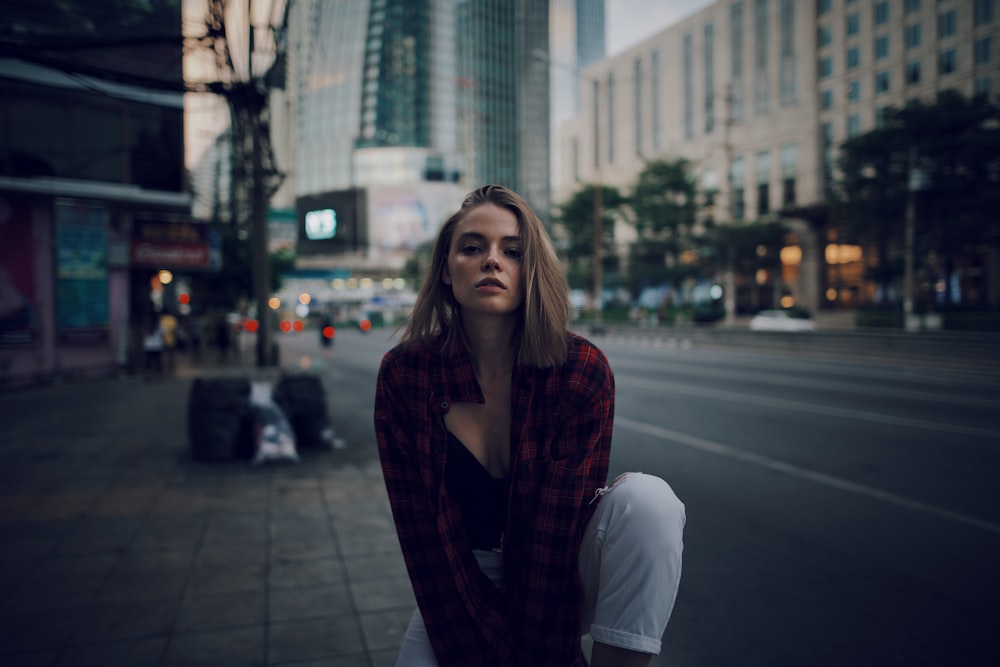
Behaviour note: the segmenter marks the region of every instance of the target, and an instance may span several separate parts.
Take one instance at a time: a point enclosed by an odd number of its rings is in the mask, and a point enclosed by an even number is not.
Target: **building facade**
[[[1000,93],[1000,20],[994,0],[815,0],[720,0],[617,56],[592,65],[581,74],[583,99],[579,116],[564,125],[560,137],[561,177],[554,196],[560,202],[585,183],[602,182],[628,189],[648,160],[684,158],[692,163],[702,196],[712,203],[711,215],[720,223],[781,219],[792,229],[780,275],[767,277],[775,293],[788,292],[796,303],[810,309],[859,305],[871,296],[863,283],[864,261],[853,249],[842,248],[819,226],[787,212],[822,207],[834,180],[838,148],[847,138],[876,128],[887,108],[904,106],[910,99],[932,102],[938,90],[955,89],[967,96]]]
[[[85,2],[44,2],[10,5],[0,17],[0,41],[4,48],[0,70],[0,382],[86,373],[104,373],[141,361],[140,340],[144,323],[156,315],[149,297],[161,269],[208,270],[211,264],[210,243],[204,227],[190,224],[191,199],[184,178],[182,50],[180,0],[135,7],[133,13]]]
[[[295,146],[291,151],[275,138],[276,151],[288,160],[286,188],[272,204],[296,208],[303,227],[306,209],[327,197],[331,203],[345,193],[362,190],[364,203],[355,208],[366,219],[344,226],[360,232],[354,243],[329,244],[330,253],[314,243],[298,263],[312,271],[322,268],[381,281],[396,278],[418,245],[432,238],[444,219],[458,208],[465,193],[481,183],[502,183],[520,192],[546,220],[551,205],[552,65],[549,47],[556,29],[572,38],[572,61],[603,54],[603,0],[551,3],[547,0],[315,0],[293,4],[289,24],[288,122],[295,130],[284,133]],[[556,4],[566,5],[569,10],[556,21]],[[575,87],[576,72],[562,78]],[[577,41],[579,30],[590,31]]]

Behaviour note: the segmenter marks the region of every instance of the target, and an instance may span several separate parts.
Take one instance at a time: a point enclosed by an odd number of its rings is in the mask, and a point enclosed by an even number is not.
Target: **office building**
[[[581,76],[583,98],[579,116],[563,125],[559,144],[560,174],[554,200],[563,201],[584,183],[602,182],[624,188],[630,187],[648,160],[684,158],[692,163],[701,193],[714,201],[714,220],[724,223],[781,219],[791,230],[780,276],[768,276],[762,288],[773,293],[788,292],[797,304],[812,309],[869,304],[874,296],[860,249],[843,248],[824,226],[794,213],[822,208],[835,175],[838,148],[847,138],[876,128],[888,107],[901,107],[911,100],[933,101],[939,90],[954,89],[965,95],[1000,93],[1000,10],[994,0],[728,0],[716,2],[624,52],[586,68]]]

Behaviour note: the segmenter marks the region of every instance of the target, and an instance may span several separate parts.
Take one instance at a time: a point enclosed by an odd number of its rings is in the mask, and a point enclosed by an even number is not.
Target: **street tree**
[[[944,281],[944,303],[953,303],[957,296],[951,292],[952,277],[961,258],[970,256],[978,245],[1000,243],[1000,230],[995,213],[1000,202],[1000,108],[985,97],[967,98],[952,90],[942,92],[933,104],[915,101],[902,108],[888,110],[880,127],[849,140],[841,147],[838,216],[844,230],[856,241],[874,246],[877,254],[877,267],[871,276],[882,288],[883,302],[902,272],[903,262],[893,257],[892,248],[906,245],[899,240],[904,236],[909,202],[914,236],[914,262],[930,283]]]
[[[696,251],[694,255],[684,252],[694,250],[695,242],[692,237],[696,214],[696,185],[686,159],[658,160],[647,163],[638,178],[628,202],[633,215],[637,238],[631,248],[629,266],[629,285],[635,292],[645,285],[669,284],[676,286],[686,278],[697,272]]]
[[[628,200],[614,186],[585,184],[563,204],[557,207],[553,217],[557,227],[554,234],[559,251],[565,257],[568,267],[568,279],[571,287],[589,289],[593,287],[595,272],[595,228],[600,224],[601,232],[602,275],[607,276],[616,272],[619,263],[614,249],[615,227],[616,221],[624,212],[624,207]]]

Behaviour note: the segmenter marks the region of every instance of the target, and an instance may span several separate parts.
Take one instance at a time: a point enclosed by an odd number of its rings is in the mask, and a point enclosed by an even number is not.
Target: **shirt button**
[[[440,407],[443,411],[444,410],[448,409],[449,405],[447,401],[444,401],[440,403]]]

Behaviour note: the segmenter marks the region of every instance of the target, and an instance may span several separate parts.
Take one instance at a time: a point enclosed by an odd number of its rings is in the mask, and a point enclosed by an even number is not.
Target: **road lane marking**
[[[830,406],[700,387],[688,384],[646,379],[635,376],[615,374],[616,387],[634,387],[648,390],[677,393],[689,396],[695,395],[710,398],[811,413],[850,419],[862,420],[898,426],[942,431],[965,435],[972,435],[1000,439],[1000,431],[990,429],[888,415],[860,410]]]
[[[895,505],[922,512],[995,533],[1000,534],[1000,525],[871,487],[787,463],[720,443],[707,440],[650,424],[616,416],[615,425],[667,441],[760,466],[777,472]]]
[[[818,380],[808,377],[795,377],[783,374],[777,374],[755,369],[749,372],[727,369],[707,368],[702,365],[691,365],[679,372],[683,374],[695,375],[701,378],[747,380],[749,375],[754,382],[789,387],[799,387],[829,391],[843,391],[856,394],[865,394],[883,397],[890,395],[897,398],[909,398],[937,403],[951,403],[959,405],[971,405],[990,408],[1000,408],[1000,400],[973,396],[952,395],[941,391],[934,392],[897,387],[888,389],[864,381],[846,382],[835,380]],[[648,371],[652,371],[651,362],[656,363],[656,368],[663,372],[677,365],[669,361],[663,364],[660,360],[648,360],[616,359],[612,365],[615,370],[624,367]]]

